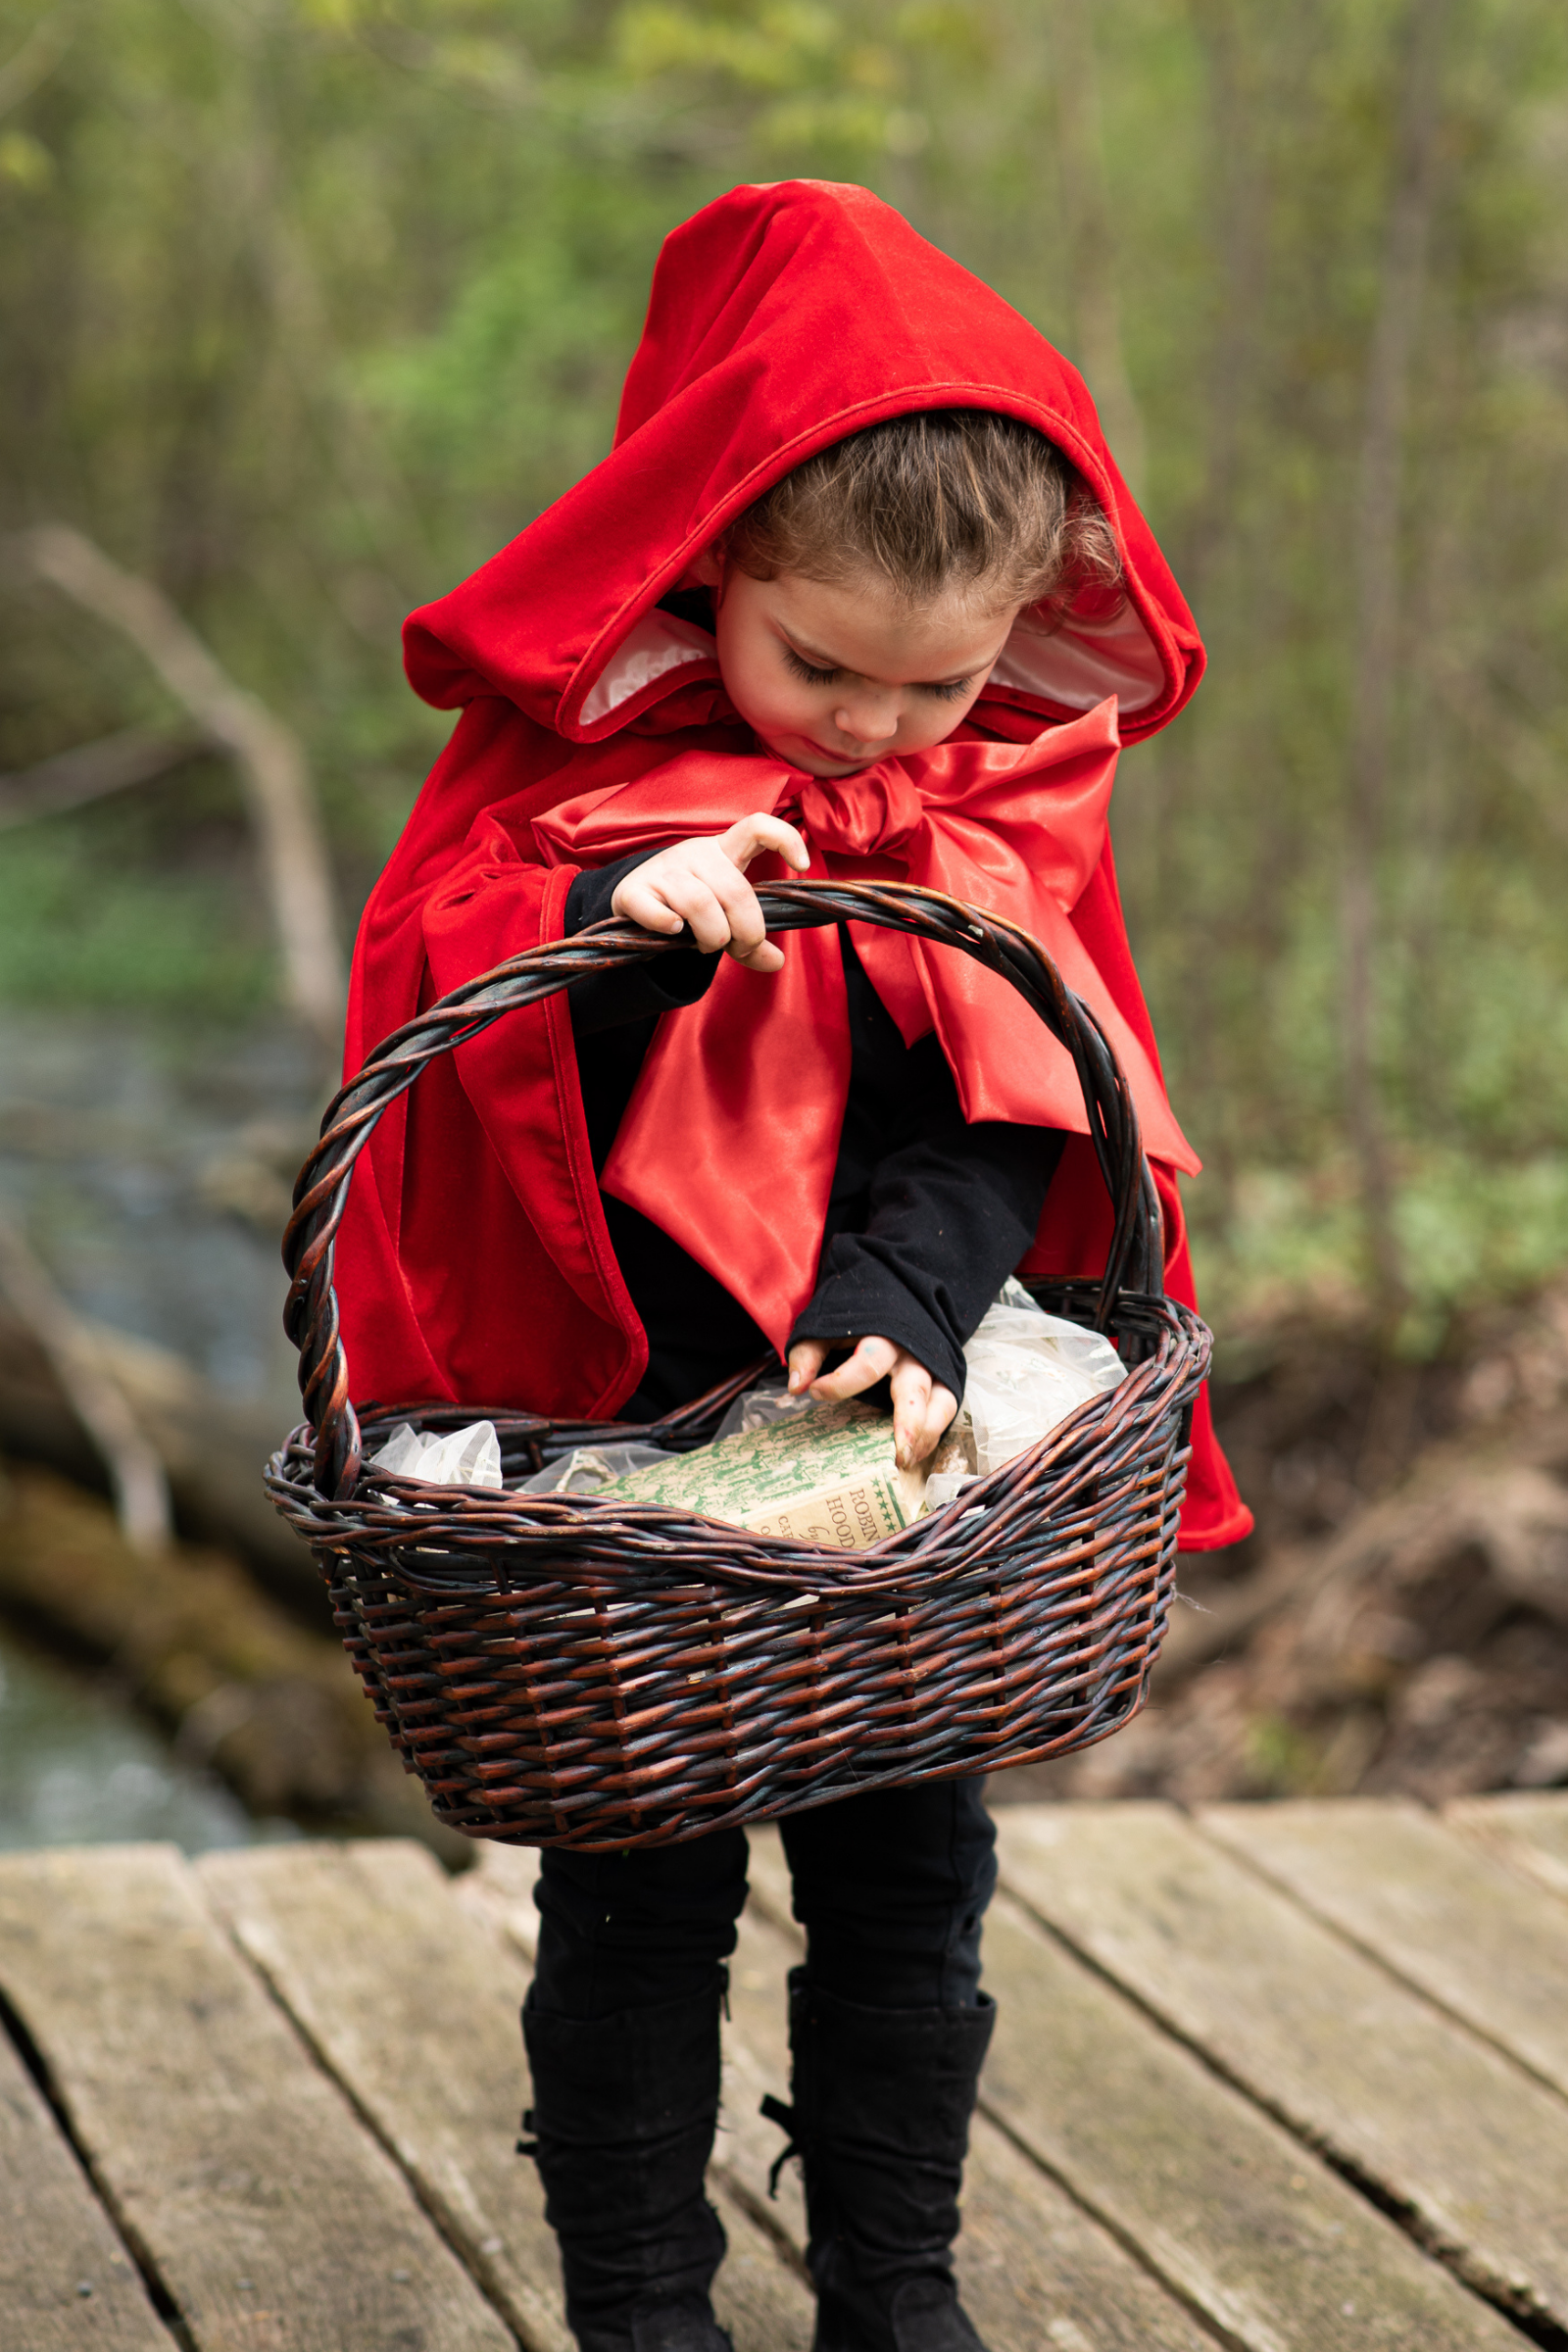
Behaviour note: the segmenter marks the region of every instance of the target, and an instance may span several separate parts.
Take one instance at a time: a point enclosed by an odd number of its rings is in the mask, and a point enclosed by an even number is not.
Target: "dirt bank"
[[[1298,1793],[1406,1792],[1432,1802],[1469,1791],[1568,1784],[1568,1284],[1460,1339],[1443,1363],[1385,1367],[1357,1333],[1278,1332],[1242,1378],[1215,1386],[1216,1415],[1260,1530],[1232,1553],[1184,1561],[1178,1606],[1146,1714],[1112,1740],[1078,1757],[998,1779],[994,1795],[1165,1795],[1188,1801]]]

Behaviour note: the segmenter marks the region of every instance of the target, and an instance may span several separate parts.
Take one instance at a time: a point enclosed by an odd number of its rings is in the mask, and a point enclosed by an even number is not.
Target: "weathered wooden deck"
[[[1199,2352],[1217,2343],[1255,2352],[1468,2352],[1568,2340],[1568,1795],[1468,1801],[1440,1819],[1412,1805],[1364,1801],[1210,1809],[1191,1818],[1161,1804],[1000,1808],[1004,1884],[987,1931],[987,1971],[1002,2007],[970,2165],[961,2262],[967,2301],[995,2352]],[[0,1858],[0,2337],[3,2352],[169,2349],[220,2352],[568,2352],[535,2170],[512,2153],[523,2092],[516,2017],[533,1931],[532,1855],[494,1848],[456,1883],[414,1843],[368,1842],[248,1848],[188,1863],[168,1846],[74,1849]],[[787,2091],[783,1977],[797,1951],[776,1838],[754,1839],[753,1899],[733,1972],[724,2118],[712,2182],[731,2239],[718,2298],[740,2352],[803,2352],[810,2337],[798,2184],[765,2195],[779,2135],[756,2115],[762,2090]]]

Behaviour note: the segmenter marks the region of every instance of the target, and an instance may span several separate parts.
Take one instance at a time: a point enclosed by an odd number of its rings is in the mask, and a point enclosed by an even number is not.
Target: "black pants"
[[[855,1795],[788,1818],[780,1825],[794,1884],[793,1911],[808,1935],[808,1976],[819,1989],[862,2006],[895,2010],[975,2006],[979,1984],[981,1921],[996,1882],[995,1836],[978,1780],[968,1779]],[[542,1918],[532,2004],[557,2015],[593,2019],[686,1998],[710,1989],[731,1952],[747,1889],[745,1834],[737,1829],[669,1847],[596,1855],[546,1848],[534,1896]]]

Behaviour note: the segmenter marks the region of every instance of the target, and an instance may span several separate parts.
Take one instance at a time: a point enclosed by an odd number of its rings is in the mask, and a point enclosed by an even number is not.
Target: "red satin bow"
[[[760,809],[797,821],[812,853],[811,873],[846,879],[898,879],[946,892],[1029,930],[1101,1020],[1130,1081],[1149,1152],[1191,1172],[1198,1164],[1175,1122],[1149,1054],[1117,1009],[1069,918],[1101,858],[1119,742],[1114,699],[1068,725],[1048,728],[1024,746],[958,740],[836,780],[815,779],[773,760],[689,753],[624,786],[581,796],[532,820],[546,859],[599,865],[686,837],[715,833]],[[729,1287],[779,1348],[813,1288],[850,1071],[843,969],[831,929],[792,936],[780,974],[753,975],[726,957],[703,1001],[662,1020],[603,1177],[606,1188],[652,1218]],[[935,1029],[956,1078],[965,1118],[1088,1130],[1072,1061],[1006,981],[957,953],[858,922],[851,926],[858,954],[908,1045]],[[782,870],[771,858],[753,865],[754,880]]]

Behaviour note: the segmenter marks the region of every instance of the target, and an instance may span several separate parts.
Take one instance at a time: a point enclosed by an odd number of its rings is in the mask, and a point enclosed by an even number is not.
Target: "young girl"
[[[1198,1166],[1170,1112],[1118,906],[1105,820],[1118,745],[1165,724],[1197,684],[1202,654],[1190,614],[1106,452],[1082,382],[1022,318],[860,188],[800,183],[733,190],[665,243],[611,457],[476,575],[407,624],[409,676],[425,699],[464,713],[367,908],[357,954],[348,1064],[439,995],[524,949],[617,912],[691,943],[654,961],[584,981],[436,1062],[376,1133],[338,1244],[346,1343],[358,1393],[651,1420],[772,1349],[798,1389],[837,1398],[889,1380],[901,1459],[925,1457],[962,1397],[964,1343],[1007,1274],[1099,1274],[1110,1219],[1071,1063],[1005,982],[954,954],[857,923],[766,941],[752,879],[792,872],[931,884],[1022,924],[1098,1014],[1130,1080],[1164,1209],[1168,1291],[1193,1298],[1174,1173]],[[792,1982],[793,2142],[805,2165],[820,2352],[953,2352],[978,2344],[952,2281],[961,2158],[994,2009],[979,1987],[980,1922],[996,1872],[979,1784],[963,1780],[851,1797],[783,1823],[808,1958]],[[745,1837],[734,1831],[653,1851],[543,1854],[538,1967],[524,2016],[539,2161],[563,2256],[568,2320],[584,2352],[721,2352],[708,2293],[724,2242],[702,2186],[718,2106],[718,2010],[746,1884]],[[1188,1549],[1231,1544],[1250,1525],[1200,1406],[1182,1528]]]

